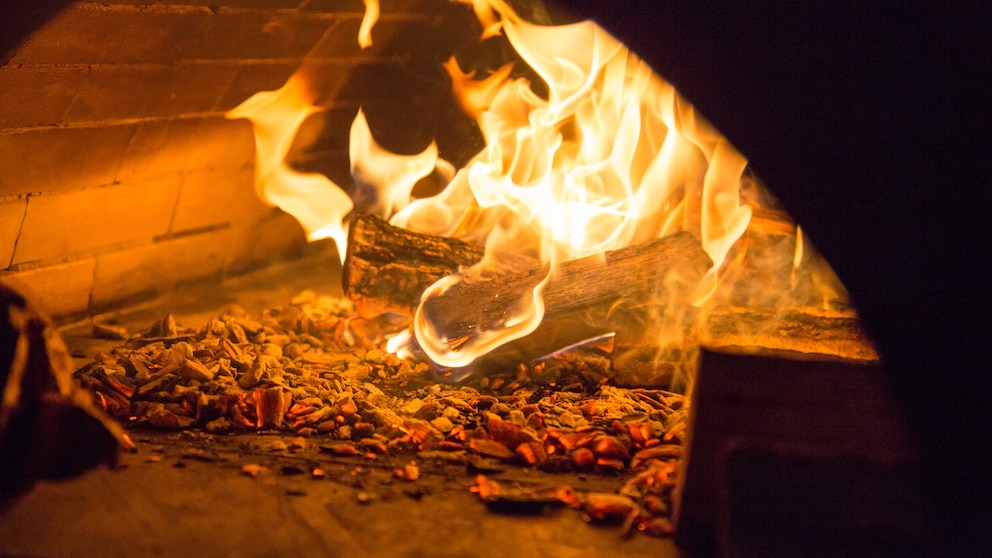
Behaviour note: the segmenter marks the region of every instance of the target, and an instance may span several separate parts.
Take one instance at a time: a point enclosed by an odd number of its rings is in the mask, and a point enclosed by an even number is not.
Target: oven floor
[[[619,526],[585,524],[576,510],[555,507],[536,515],[509,515],[490,512],[470,490],[476,476],[461,463],[448,462],[440,455],[386,455],[372,461],[361,457],[338,457],[321,452],[321,438],[308,438],[306,447],[297,451],[271,449],[273,441],[291,442],[289,433],[214,436],[195,432],[133,431],[138,453],[124,455],[118,469],[100,468],[78,478],[56,483],[40,483],[0,514],[0,555],[41,557],[84,556],[258,556],[537,557],[628,556],[675,557],[680,554],[672,541],[640,535],[622,536]],[[323,294],[340,294],[339,267],[325,258],[278,266],[218,285],[183,290],[109,317],[137,329],[171,311],[180,324],[199,325],[225,304],[236,302],[251,312],[281,304],[306,287]],[[528,487],[568,482],[580,490],[612,491],[616,483],[595,475],[555,475],[509,466],[492,476],[504,485]],[[68,346],[82,356],[80,363],[120,342],[94,340],[86,323],[62,329]],[[416,459],[421,477],[413,482],[396,479],[392,471]],[[266,468],[253,477],[242,472],[246,464]],[[325,470],[324,479],[312,478],[313,467]]]
[[[672,541],[637,534],[623,539],[617,526],[597,526],[584,523],[577,512],[563,507],[533,517],[491,514],[469,489],[475,481],[466,468],[418,459],[421,477],[412,483],[393,478],[393,467],[410,460],[392,459],[373,462],[358,458],[335,458],[321,454],[316,446],[294,454],[269,452],[271,441],[290,438],[273,435],[208,437],[159,433],[135,433],[139,453],[126,455],[119,470],[100,469],[66,482],[41,484],[14,504],[0,520],[0,554],[7,556],[57,557],[70,556],[310,556],[485,557],[678,556]],[[506,470],[497,476],[504,483],[512,479],[524,485],[547,483],[547,475],[526,470]],[[566,479],[579,488],[593,489],[604,481],[587,476],[586,480]],[[268,469],[254,478],[241,473],[245,464],[261,464]],[[309,472],[314,465],[326,471],[326,478],[314,481]]]

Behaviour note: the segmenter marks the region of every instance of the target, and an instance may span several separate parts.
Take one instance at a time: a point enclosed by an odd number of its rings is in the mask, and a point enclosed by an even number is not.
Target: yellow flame
[[[793,260],[793,268],[798,270],[801,266],[803,261],[804,249],[803,235],[801,227],[797,226],[796,231],[795,242],[796,242]]]
[[[747,225],[750,209],[739,204],[739,180],[747,161],[693,112],[691,107],[625,47],[592,22],[554,27],[537,26],[521,21],[503,21],[503,29],[518,52],[549,86],[548,100],[536,96],[525,79],[507,80],[508,67],[473,85],[452,60],[447,66],[462,104],[478,118],[487,146],[453,180],[443,195],[413,203],[395,220],[416,229],[422,225],[452,231],[466,211],[511,212],[522,222],[531,225],[520,230],[546,238],[544,260],[573,259],[652,238],[671,228],[671,220],[688,188],[702,196],[702,243],[717,265]],[[447,227],[438,227],[434,217],[447,213]],[[683,130],[680,122],[692,123],[693,131]],[[418,219],[419,211],[432,218]]]
[[[325,238],[334,238],[343,263],[347,236],[347,225],[342,221],[354,206],[347,194],[325,176],[318,173],[300,173],[290,168],[285,160],[297,131],[308,116],[320,110],[312,104],[314,97],[301,73],[292,76],[280,90],[259,92],[226,114],[229,119],[246,118],[252,122],[256,147],[255,184],[258,195],[267,202],[279,207],[296,218],[304,229],[310,241]]]
[[[513,12],[504,3],[499,0],[453,0],[453,1],[471,5],[477,17],[482,24],[483,30],[480,39],[485,39],[499,35],[502,25],[500,14]]]
[[[409,329],[405,329],[392,337],[388,338],[386,346],[387,351],[396,355],[401,358],[407,358],[413,356],[409,349],[409,345],[413,335]]]
[[[512,63],[507,64],[483,80],[473,80],[475,72],[467,74],[462,71],[453,55],[444,65],[452,80],[452,90],[461,107],[464,112],[478,120],[481,115],[492,103],[501,86],[506,82],[513,67]]]
[[[460,281],[459,274],[443,279],[425,292],[413,324],[417,342],[431,359],[445,367],[462,367],[501,344],[525,336],[539,326],[544,310],[541,293],[560,262],[613,250],[683,230],[694,233],[715,264],[697,290],[697,304],[703,304],[714,294],[723,263],[752,220],[751,207],[742,201],[741,186],[747,160],[651,68],[595,23],[587,21],[563,26],[538,26],[522,20],[503,0],[453,0],[471,5],[483,26],[483,38],[502,33],[521,58],[547,86],[547,96],[538,95],[527,79],[511,77],[513,62],[482,78],[462,71],[454,57],[445,64],[458,103],[479,124],[486,146],[460,170],[440,159],[435,143],[417,155],[401,156],[387,152],[373,138],[363,110],[352,123],[349,152],[354,180],[378,191],[381,212],[396,225],[432,234],[456,236],[486,244],[485,267],[506,251],[531,255],[548,265],[549,273],[535,290],[520,301],[518,314],[507,317],[500,328],[453,342],[433,326],[422,303]],[[258,94],[228,116],[253,118],[259,155],[258,187],[263,197],[297,216],[311,237],[334,236],[344,257],[345,228],[340,221],[353,207],[343,192],[324,177],[296,174],[282,162],[298,126],[316,109],[301,77],[294,76],[280,91]],[[447,187],[432,197],[413,200],[411,192],[419,180],[433,173],[448,177]],[[363,48],[371,44],[370,31],[379,15],[377,0],[368,0],[359,40]],[[409,335],[390,339],[390,350],[402,351]],[[682,320],[665,310],[665,319]]]
[[[457,368],[468,366],[479,357],[506,343],[527,336],[539,326],[544,314],[544,306],[542,292],[548,281],[549,275],[536,286],[530,295],[530,299],[521,301],[523,306],[518,313],[505,319],[502,329],[483,331],[465,341],[455,344],[441,333],[435,330],[431,321],[425,316],[423,303],[418,309],[414,321],[415,334],[421,348],[432,361],[446,367]],[[444,291],[461,280],[456,276],[447,276],[430,286],[423,296],[423,300],[442,294]]]
[[[384,216],[389,216],[409,205],[411,192],[419,180],[434,171],[438,164],[438,147],[433,142],[421,153],[410,156],[397,155],[382,148],[373,138],[363,110],[359,110],[351,128],[349,142],[349,151],[352,175],[356,183],[374,186],[378,191]]]
[[[363,0],[366,8],[361,22],[358,37],[358,42],[361,48],[366,48],[373,45],[371,34],[372,29],[377,22],[380,14],[380,9],[379,0]]]
[[[510,65],[477,82],[451,59],[446,65],[461,105],[478,121],[487,146],[462,169],[439,196],[414,201],[392,219],[395,224],[436,234],[457,234],[487,240],[487,253],[533,246],[537,256],[554,266],[557,262],[601,253],[679,230],[688,198],[695,198],[701,243],[718,268],[732,245],[748,226],[751,210],[740,201],[740,180],[747,161],[641,60],[592,21],[562,26],[537,26],[521,20],[503,2],[480,0],[472,2],[478,14],[500,14],[499,26],[520,56],[548,86],[547,100],[535,94],[526,79],[509,79]],[[460,344],[457,351],[447,350],[448,342],[417,313],[416,337],[434,361],[446,366],[461,366],[503,342],[528,334],[540,323],[543,305],[534,303],[501,332],[481,332],[477,343]],[[430,289],[425,299],[444,289]],[[458,279],[444,279],[445,286]]]

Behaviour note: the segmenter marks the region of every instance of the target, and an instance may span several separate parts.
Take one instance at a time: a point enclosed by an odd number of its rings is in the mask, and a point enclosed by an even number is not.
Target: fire
[[[418,181],[434,171],[439,164],[438,149],[435,143],[431,143],[423,152],[412,156],[406,156],[394,154],[380,147],[373,138],[363,111],[359,110],[351,128],[349,139],[349,153],[352,175],[356,183],[373,187],[379,194],[382,216],[387,217],[409,204],[411,200],[411,192]]]
[[[227,118],[246,118],[252,121],[256,146],[255,182],[258,195],[267,202],[276,205],[296,218],[303,227],[310,241],[332,237],[338,245],[343,263],[347,232],[344,217],[351,211],[353,204],[349,196],[325,176],[318,173],[299,173],[289,167],[284,160],[299,128],[309,115],[321,110],[311,104],[315,96],[309,89],[302,72],[292,76],[283,87],[276,91],[260,92],[226,114]]]
[[[360,26],[358,40],[360,47],[364,49],[372,45],[372,41],[371,32],[378,19],[380,12],[379,0],[364,0],[366,10]]]
[[[445,65],[460,107],[477,121],[486,146],[458,171],[440,157],[435,143],[416,155],[397,155],[384,150],[372,136],[363,111],[358,112],[351,129],[349,153],[354,180],[379,192],[379,211],[395,225],[431,234],[456,236],[486,245],[486,257],[478,266],[490,266],[505,252],[529,255],[548,265],[548,274],[496,331],[481,331],[467,339],[450,340],[435,331],[422,303],[413,322],[417,344],[436,364],[460,368],[498,346],[529,334],[542,322],[542,290],[562,261],[596,255],[684,230],[694,233],[714,265],[698,289],[696,305],[706,304],[716,291],[729,254],[751,223],[752,207],[741,195],[747,160],[663,79],[615,38],[591,21],[559,26],[540,26],[525,21],[501,0],[452,0],[471,5],[483,26],[482,38],[502,35],[548,90],[540,96],[527,78],[512,76],[516,66],[512,62],[483,78],[464,71],[453,56]],[[301,122],[316,110],[301,71],[279,91],[259,93],[228,114],[253,120],[258,153],[257,186],[262,197],[297,217],[311,239],[333,237],[343,258],[346,233],[344,219],[354,206],[341,189],[321,175],[296,174],[282,161]],[[411,193],[419,180],[433,173],[449,178],[446,188],[432,197],[414,199]],[[364,48],[371,44],[371,30],[379,15],[378,0],[367,0],[358,43]],[[425,301],[462,280],[461,273],[440,280],[422,295]],[[407,350],[405,337],[392,340],[390,350]],[[801,236],[794,255],[796,269],[803,262]]]
[[[740,203],[740,180],[747,162],[727,141],[692,111],[692,107],[623,45],[592,22],[553,27],[530,25],[499,2],[488,3],[501,14],[501,29],[521,57],[549,87],[546,99],[535,94],[526,78],[510,79],[507,65],[485,80],[475,81],[452,60],[446,65],[463,108],[477,119],[487,146],[456,174],[442,195],[414,201],[394,217],[392,223],[416,230],[485,239],[488,254],[525,248],[553,268],[558,262],[599,254],[684,228],[679,221],[687,202],[698,206],[701,243],[718,268],[731,246],[749,225],[750,208]],[[449,340],[439,337],[421,310],[414,321],[418,343],[434,362],[451,367],[463,366],[499,345],[528,334],[541,323],[540,284],[532,299],[521,301],[519,315],[507,317],[505,330],[485,332],[451,350]],[[458,279],[451,276],[426,291],[425,298],[436,295]],[[472,231],[463,231],[466,220],[473,223]]]

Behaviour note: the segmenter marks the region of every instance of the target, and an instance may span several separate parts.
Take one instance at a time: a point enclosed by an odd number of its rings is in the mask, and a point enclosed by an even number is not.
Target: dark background
[[[563,0],[555,4],[596,20],[649,62],[736,145],[829,261],[850,292],[886,360],[892,391],[900,401],[925,457],[926,474],[932,477],[948,543],[966,554],[991,537],[990,478],[992,474],[992,367],[990,363],[990,225],[989,86],[992,69],[991,8],[977,3],[847,2],[690,2]]]
[[[850,292],[886,360],[892,388],[919,443],[937,493],[948,542],[964,552],[989,539],[992,528],[992,401],[990,298],[990,229],[989,83],[992,70],[991,9],[979,3],[845,2],[665,2],[657,0],[556,0],[553,7],[596,20],[649,62],[736,145],[829,261]],[[0,2],[0,64],[19,41],[65,3],[57,0],[21,2]]]

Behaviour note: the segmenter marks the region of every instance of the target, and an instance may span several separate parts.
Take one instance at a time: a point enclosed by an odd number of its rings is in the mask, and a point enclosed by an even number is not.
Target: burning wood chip
[[[257,464],[247,464],[242,467],[242,474],[252,477],[256,477],[263,472],[269,470],[265,467]]]
[[[241,309],[232,309],[196,330],[182,328],[168,315],[139,336],[79,369],[74,377],[97,394],[96,401],[109,412],[134,424],[169,429],[201,428],[214,433],[272,430],[295,436],[289,444],[281,439],[261,446],[274,451],[307,452],[306,437],[311,437],[319,451],[331,459],[429,452],[465,463],[471,473],[498,474],[508,467],[522,466],[548,472],[606,473],[619,479],[616,494],[583,494],[566,485],[553,484],[541,489],[509,490],[486,478],[475,487],[491,510],[506,513],[538,513],[550,505],[569,505],[595,521],[616,522],[629,532],[670,535],[671,500],[687,414],[683,396],[661,390],[620,388],[610,383],[609,359],[595,350],[566,351],[535,363],[513,366],[452,386],[433,382],[426,363],[398,359],[364,333],[374,332],[375,324],[357,316],[351,302],[306,293],[287,305],[250,316]],[[424,465],[413,462],[395,467],[394,477],[410,481],[420,479]],[[246,465],[242,473],[253,476],[265,469],[259,465]],[[369,503],[376,495],[359,491],[358,502]],[[319,479],[323,470],[311,466],[306,472]]]

